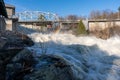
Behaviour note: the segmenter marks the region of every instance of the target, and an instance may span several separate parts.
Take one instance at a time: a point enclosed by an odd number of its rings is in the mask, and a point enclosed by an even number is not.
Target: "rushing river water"
[[[37,52],[37,55],[46,54],[52,54],[60,56],[66,60],[72,67],[74,74],[78,79],[79,80],[120,80],[120,37],[113,37],[107,40],[98,39],[94,37],[77,37],[73,35],[69,34],[46,34],[34,33],[29,35],[34,41],[36,43],[33,47],[29,48],[32,49]]]

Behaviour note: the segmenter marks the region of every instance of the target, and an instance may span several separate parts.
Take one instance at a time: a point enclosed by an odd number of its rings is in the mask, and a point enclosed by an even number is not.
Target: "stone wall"
[[[5,30],[6,29],[6,25],[5,18],[4,17],[0,15],[0,32]]]

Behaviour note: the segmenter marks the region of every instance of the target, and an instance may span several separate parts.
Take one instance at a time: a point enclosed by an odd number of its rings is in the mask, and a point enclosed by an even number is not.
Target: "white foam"
[[[74,70],[74,74],[79,78],[77,79],[88,80],[120,80],[120,76],[119,78],[120,72],[120,37],[113,37],[107,40],[98,39],[94,37],[77,37],[71,34],[45,34],[35,33],[30,35],[29,35],[36,43],[31,49],[35,50],[38,54],[38,55],[42,53],[42,50],[46,50],[45,54],[53,54],[58,55],[62,57],[68,61],[72,66],[73,64],[72,69]],[[43,45],[44,45],[44,47],[40,47]]]

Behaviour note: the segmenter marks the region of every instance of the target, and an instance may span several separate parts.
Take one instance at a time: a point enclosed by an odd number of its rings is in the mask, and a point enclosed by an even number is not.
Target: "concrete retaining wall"
[[[92,31],[99,30],[104,30],[106,28],[115,26],[119,26],[120,28],[120,20],[84,20],[83,22],[86,28],[86,30]],[[71,27],[76,28],[78,25],[79,21],[73,21],[75,22],[70,21],[72,22],[66,21],[61,21],[60,24],[61,29],[63,30],[67,30],[73,28]],[[34,29],[34,28],[37,29],[39,28],[40,30],[42,22],[28,22],[30,23],[26,22],[21,22],[23,23],[19,22],[19,25],[23,26],[27,28]],[[34,25],[34,23],[36,24],[40,24],[38,25]]]
[[[5,18],[4,17],[0,15],[0,31],[4,31],[6,29],[6,25]]]
[[[18,25],[18,19],[16,17],[15,19],[13,18],[11,19],[6,19],[6,25],[7,23],[6,28],[6,30],[15,31],[16,31],[16,29]]]
[[[89,21],[89,23],[88,21],[89,31],[101,30],[105,30],[103,29],[116,26],[119,26],[120,28],[120,20],[110,20],[112,21],[106,20],[100,20],[98,21]]]

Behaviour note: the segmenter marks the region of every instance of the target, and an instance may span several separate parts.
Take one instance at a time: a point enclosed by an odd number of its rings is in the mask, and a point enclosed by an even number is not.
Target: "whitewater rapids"
[[[36,44],[32,47],[28,48],[34,50],[37,54],[35,55],[48,54],[52,54],[57,55],[63,58],[71,65],[74,72],[74,74],[78,79],[79,80],[120,80],[120,37],[116,36],[117,37],[113,37],[107,40],[98,39],[94,37],[77,37],[71,34],[50,34],[32,33],[34,34],[29,34],[29,35],[33,40]]]

